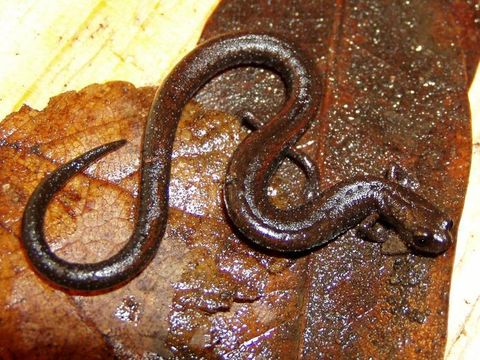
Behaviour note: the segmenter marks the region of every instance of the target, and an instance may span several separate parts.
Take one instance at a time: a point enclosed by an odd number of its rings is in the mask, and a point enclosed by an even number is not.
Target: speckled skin
[[[304,251],[328,242],[373,214],[378,214],[382,220],[390,224],[409,247],[422,253],[437,254],[446,250],[451,243],[451,221],[431,204],[410,190],[390,181],[374,177],[359,177],[342,182],[321,192],[319,186],[318,173],[311,161],[291,148],[307,129],[315,115],[322,100],[321,81],[313,63],[293,46],[276,36],[265,34],[234,34],[216,37],[196,48],[177,65],[159,89],[152,105],[145,129],[142,153],[139,211],[133,233],[126,245],[115,255],[105,261],[89,264],[70,263],[56,256],[45,241],[43,231],[43,219],[49,202],[55,193],[74,175],[100,157],[124,144],[124,140],[107,144],[87,152],[56,170],[42,181],[29,199],[23,216],[22,239],[27,255],[37,272],[60,287],[83,291],[109,290],[133,278],[147,266],[155,254],[165,231],[168,207],[168,190],[172,149],[176,130],[183,108],[200,87],[216,75],[229,68],[240,65],[258,65],[272,69],[280,75],[286,86],[287,98],[283,107],[275,117],[244,140],[232,157],[227,171],[224,194],[227,212],[234,224],[247,238],[263,247],[279,251]],[[279,209],[271,204],[266,191],[270,179],[286,155],[296,159],[308,176],[308,185],[305,204],[288,210]]]

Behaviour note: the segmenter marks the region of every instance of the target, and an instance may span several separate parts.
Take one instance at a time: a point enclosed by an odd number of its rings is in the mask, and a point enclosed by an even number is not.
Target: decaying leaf
[[[325,187],[356,174],[382,174],[392,162],[402,164],[420,183],[419,192],[451,214],[458,223],[467,181],[470,157],[470,131],[467,90],[479,57],[480,39],[478,6],[471,1],[431,2],[354,1],[349,2],[224,0],[210,19],[203,36],[207,38],[232,29],[249,31],[269,29],[300,40],[305,50],[316,57],[326,85],[324,107],[311,130],[306,135],[299,146],[317,160]],[[441,358],[445,344],[449,281],[454,250],[437,259],[428,259],[417,256],[387,257],[380,253],[377,247],[363,243],[350,232],[343,237],[310,255],[307,260],[304,282],[298,286],[304,289],[298,336],[290,352],[292,358]],[[202,102],[234,113],[246,106],[256,114],[271,116],[282,96],[274,96],[280,84],[272,84],[270,74],[246,69],[227,74],[217,79],[197,98]],[[250,93],[226,97],[234,88],[251,89]]]
[[[131,84],[118,82],[91,86],[78,93],[70,92],[53,98],[46,109],[41,112],[25,107],[2,122],[0,156],[2,165],[0,174],[1,190],[2,261],[0,306],[4,309],[0,324],[2,354],[48,357],[71,354],[82,357],[83,342],[90,343],[92,357],[118,356],[135,357],[149,353],[169,356],[177,352],[208,353],[214,344],[224,342],[221,352],[229,352],[251,338],[272,333],[272,328],[292,321],[301,299],[288,283],[302,274],[291,260],[263,254],[236,237],[225,218],[221,197],[221,187],[228,158],[245,133],[237,119],[219,112],[206,111],[199,105],[191,104],[185,109],[174,151],[169,226],[157,257],[141,275],[124,287],[109,293],[83,296],[58,290],[35,274],[23,254],[18,238],[22,212],[29,195],[46,173],[62,163],[96,145],[121,138],[129,140],[126,147],[100,161],[72,180],[50,205],[46,219],[46,232],[51,246],[60,256],[71,261],[90,262],[105,258],[117,251],[130,234],[133,224],[135,199],[138,189],[138,170],[143,124],[154,93],[154,88],[135,89]],[[225,335],[230,326],[241,323],[251,307],[260,319],[234,337]],[[271,302],[278,304],[276,313],[271,310]]]

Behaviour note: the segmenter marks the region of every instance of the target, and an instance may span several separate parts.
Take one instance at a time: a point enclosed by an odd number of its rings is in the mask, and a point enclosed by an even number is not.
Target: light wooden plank
[[[87,0],[81,1],[59,0],[34,0],[14,1],[0,0],[0,33],[4,34],[0,43],[0,119],[25,103],[35,108],[43,108],[51,96],[69,90],[78,90],[91,83],[120,79],[132,82],[137,86],[157,84],[170,70],[174,64],[195,46],[206,21],[219,0],[133,0],[119,1]]]
[[[450,297],[449,322],[448,340],[446,352],[446,359],[451,360],[461,359],[466,360],[476,360],[480,358],[480,233],[479,229],[480,219],[480,209],[479,205],[480,193],[480,66],[479,66],[473,83],[469,92],[469,97],[472,116],[472,139],[473,143],[472,158],[468,189],[457,241],[457,247]]]

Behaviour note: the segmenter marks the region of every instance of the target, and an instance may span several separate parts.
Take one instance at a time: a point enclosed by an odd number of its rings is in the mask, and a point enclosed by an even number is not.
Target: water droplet
[[[137,323],[140,317],[141,306],[135,298],[134,296],[129,296],[124,298],[121,303],[117,308],[115,312],[115,315],[120,321],[127,322]]]

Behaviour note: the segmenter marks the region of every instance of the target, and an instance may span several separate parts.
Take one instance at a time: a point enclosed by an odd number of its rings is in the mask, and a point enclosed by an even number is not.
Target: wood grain
[[[480,351],[480,284],[476,275],[480,270],[480,233],[478,226],[480,219],[480,208],[478,202],[480,194],[480,65],[477,69],[476,75],[469,92],[469,97],[472,116],[472,136],[473,148],[468,190],[458,236],[456,254],[450,296],[449,322],[447,347],[445,355],[447,360],[462,359],[477,359]]]
[[[76,2],[65,0],[49,0],[13,2],[2,0],[0,4],[0,32],[6,35],[0,45],[0,119],[25,103],[35,108],[43,108],[51,96],[69,90],[78,90],[92,83],[99,83],[119,79],[131,82],[138,86],[158,84],[178,60],[194,47],[197,42],[205,22],[219,0],[143,0],[113,1],[91,0]]]

